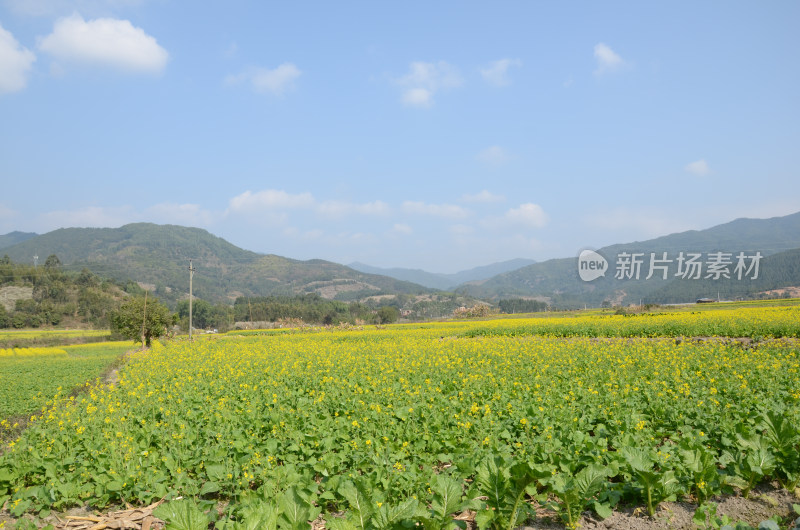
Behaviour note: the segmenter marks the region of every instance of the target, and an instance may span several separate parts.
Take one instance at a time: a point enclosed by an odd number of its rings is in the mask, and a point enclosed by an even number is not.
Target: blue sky
[[[69,226],[114,227],[141,221],[202,227],[244,248],[301,259],[315,258],[451,272],[515,257],[539,259],[574,256],[582,249],[708,227],[740,217],[771,217],[800,211],[800,2],[297,2],[133,0],[0,0],[0,234],[16,230],[42,232]]]

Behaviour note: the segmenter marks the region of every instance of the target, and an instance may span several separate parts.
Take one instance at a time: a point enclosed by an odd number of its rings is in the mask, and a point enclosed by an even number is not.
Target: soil
[[[649,517],[644,506],[619,508],[607,519],[601,520],[593,513],[584,513],[580,523],[580,528],[587,529],[646,530],[693,530],[698,527],[692,521],[697,505],[686,502],[665,502],[660,504],[654,517]],[[755,488],[747,499],[739,495],[716,497],[710,500],[717,504],[716,517],[728,516],[734,525],[737,522],[745,522],[756,528],[763,521],[777,515],[784,520],[792,520],[796,515],[792,505],[800,503],[800,491],[792,493],[773,484]],[[524,526],[521,530],[563,529],[564,525],[558,521],[554,513],[549,516],[545,515],[529,526]]]

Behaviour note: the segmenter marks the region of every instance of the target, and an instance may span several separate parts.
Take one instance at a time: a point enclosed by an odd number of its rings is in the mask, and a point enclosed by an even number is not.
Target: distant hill
[[[800,273],[794,263],[800,243],[800,212],[787,216],[768,219],[739,219],[704,230],[682,232],[640,242],[612,245],[596,251],[607,260],[609,269],[605,276],[586,283],[578,277],[578,257],[549,260],[496,276],[478,285],[462,285],[457,292],[487,299],[498,299],[516,297],[535,298],[547,301],[558,307],[581,307],[585,304],[597,306],[604,302],[615,305],[644,302],[663,303],[690,302],[702,297],[756,297],[760,291],[789,286],[800,286]],[[759,278],[751,281],[746,279],[705,279],[706,269],[699,280],[675,277],[679,253],[701,253],[704,266],[711,253],[720,252],[731,253],[732,265],[728,268],[733,271],[738,253],[743,252],[748,256],[760,251],[762,257]],[[617,260],[621,253],[642,253],[644,261],[639,279],[615,278]],[[665,251],[670,260],[667,280],[661,279],[660,270],[647,280],[650,253],[655,253],[657,258],[662,258]]]
[[[449,274],[428,272],[420,269],[394,268],[380,268],[358,262],[350,263],[349,267],[362,272],[389,276],[401,280],[408,281],[432,288],[444,290],[450,289],[462,283],[485,280],[502,273],[515,270],[525,266],[533,264],[535,260],[519,258],[491,264]]]
[[[0,235],[0,249],[3,249],[32,238],[37,236],[39,234],[16,231],[9,233],[4,235]],[[33,257],[28,257],[31,259]]]
[[[35,253],[43,261],[50,254],[58,255],[66,270],[79,270],[84,267],[101,276],[121,281],[133,280],[153,290],[165,301],[174,301],[187,296],[189,277],[189,258],[193,259],[195,270],[193,288],[195,296],[214,302],[231,302],[238,296],[288,295],[315,292],[325,297],[348,301],[383,294],[418,294],[430,292],[426,287],[384,276],[363,273],[341,265],[321,260],[299,261],[275,255],[264,255],[242,249],[201,229],[170,225],[136,223],[117,228],[65,228],[34,237],[8,247],[3,251],[15,262],[29,261]]]

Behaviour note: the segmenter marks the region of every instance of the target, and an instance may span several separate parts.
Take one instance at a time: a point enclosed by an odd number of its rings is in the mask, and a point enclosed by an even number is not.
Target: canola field
[[[309,528],[309,521],[321,516],[329,528],[455,528],[464,525],[452,515],[473,509],[478,528],[510,528],[534,517],[537,505],[551,509],[571,528],[585,509],[605,518],[620,504],[637,504],[650,514],[665,500],[688,499],[701,504],[714,495],[736,489],[745,494],[762,482],[774,480],[793,491],[800,481],[800,355],[798,344],[798,307],[676,313],[668,318],[657,315],[561,318],[562,328],[547,318],[443,323],[301,333],[283,330],[245,336],[223,336],[156,346],[129,359],[116,385],[98,385],[75,397],[56,395],[0,457],[0,500],[14,514],[64,509],[74,505],[147,504],[163,498],[180,500],[163,505],[158,515],[168,520],[194,520],[201,529],[216,519],[216,528]],[[753,345],[727,340],[677,340],[673,337],[694,335],[772,338]],[[213,508],[220,501],[231,501],[220,516]],[[669,332],[652,332],[669,324]]]
[[[134,347],[133,342],[99,343],[53,347],[11,348],[0,349],[0,436],[13,427],[13,421],[8,421],[9,417],[36,411],[55,395],[60,390],[70,391],[75,387],[95,378],[110,364],[126,351]]]

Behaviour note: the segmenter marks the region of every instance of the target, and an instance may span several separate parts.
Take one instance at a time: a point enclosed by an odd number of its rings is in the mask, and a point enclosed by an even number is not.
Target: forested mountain
[[[188,295],[190,258],[196,271],[193,280],[193,295],[210,301],[231,303],[240,296],[295,295],[315,292],[324,297],[349,301],[382,294],[417,294],[431,291],[421,286],[383,276],[362,273],[341,265],[321,260],[300,261],[273,255],[263,255],[242,249],[201,229],[178,226],[138,223],[116,228],[71,228],[61,229],[31,238],[2,250],[15,262],[30,262],[32,256],[58,255],[66,271],[85,268],[101,276],[124,282],[133,280],[152,290],[162,299],[171,303]]]
[[[663,303],[689,302],[705,297],[730,299],[758,297],[762,291],[790,286],[800,286],[800,272],[797,265],[797,250],[800,246],[800,212],[788,216],[766,219],[740,219],[705,230],[678,233],[646,241],[614,245],[599,249],[597,253],[606,259],[608,268],[605,275],[587,283],[578,277],[578,257],[549,260],[494,277],[478,285],[462,285],[457,292],[492,300],[514,297],[538,298],[557,307],[581,307],[585,304],[597,306],[605,303],[613,305],[644,302]],[[690,279],[677,275],[681,253],[685,256],[699,253],[703,268],[700,279]],[[753,272],[738,279],[735,271],[739,252],[748,257],[760,253],[758,278],[752,280]],[[642,262],[638,280],[634,275],[616,278],[620,257],[626,255],[640,254]],[[718,251],[731,262],[727,268],[730,278],[707,278],[709,263]],[[666,257],[667,278],[663,279],[662,269],[655,269],[652,277],[648,279],[651,253],[659,260]],[[746,265],[750,267],[752,260],[746,259]]]
[[[463,284],[456,291],[465,300],[475,297],[494,301],[510,298],[538,299],[560,308],[607,304],[614,305],[643,302],[664,303],[690,302],[698,298],[754,298],[765,291],[800,286],[798,254],[800,247],[800,213],[769,219],[740,219],[705,230],[678,233],[646,241],[608,246],[597,251],[608,263],[604,276],[585,282],[578,277],[578,257],[549,260],[500,274],[483,281]],[[195,296],[213,303],[231,304],[238,297],[295,296],[315,293],[324,298],[348,302],[374,300],[376,296],[429,295],[434,290],[384,275],[367,273],[324,260],[303,261],[246,251],[199,228],[139,223],[116,228],[67,228],[36,236],[17,233],[8,234],[0,240],[25,239],[1,250],[17,263],[32,263],[33,256],[58,256],[65,271],[77,272],[84,268],[99,276],[123,283],[133,280],[172,306],[189,292],[189,259],[195,268],[193,288]],[[418,307],[419,314],[436,314],[458,302],[436,295],[429,300],[406,300],[406,304],[435,304],[437,309]],[[696,253],[703,269],[701,275],[681,275],[682,260]],[[621,258],[635,254],[641,262],[637,274],[619,275]],[[715,279],[710,273],[716,252],[727,262],[725,275]],[[488,273],[485,267],[446,276],[477,277]],[[520,263],[514,260],[489,266],[512,268]],[[757,277],[752,269],[755,255],[759,256]],[[647,267],[664,259],[661,269]],[[751,267],[749,271],[736,269],[743,264]]]
[[[30,233],[15,231],[7,234],[0,235],[0,249],[2,249],[16,244],[37,236],[37,233]]]

